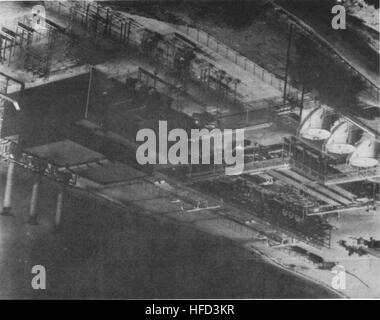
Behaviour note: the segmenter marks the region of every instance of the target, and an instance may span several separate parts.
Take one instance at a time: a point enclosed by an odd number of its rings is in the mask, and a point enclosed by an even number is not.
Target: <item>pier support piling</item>
[[[8,166],[7,177],[4,195],[3,205],[3,209],[1,213],[1,215],[7,216],[11,215],[11,201],[13,185],[14,171],[15,167],[15,163],[12,161],[10,161]]]
[[[60,226],[62,217],[63,210],[64,196],[65,190],[65,186],[61,186],[58,192],[57,199],[56,207],[55,224],[56,227]]]
[[[36,173],[35,176],[32,191],[32,193],[30,205],[29,218],[28,223],[32,225],[36,225],[38,224],[37,219],[38,214],[37,211],[37,204],[39,195],[41,180],[41,175],[38,173]]]

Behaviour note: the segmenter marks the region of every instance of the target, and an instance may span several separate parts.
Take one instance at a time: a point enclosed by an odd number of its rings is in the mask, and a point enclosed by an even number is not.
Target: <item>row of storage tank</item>
[[[356,168],[371,168],[379,165],[380,149],[380,143],[374,139],[374,137],[346,119],[346,118],[330,109],[321,106],[314,109],[304,109],[301,118],[300,126],[298,132],[300,137],[309,141],[321,148],[321,150],[337,156],[345,157],[349,165]]]

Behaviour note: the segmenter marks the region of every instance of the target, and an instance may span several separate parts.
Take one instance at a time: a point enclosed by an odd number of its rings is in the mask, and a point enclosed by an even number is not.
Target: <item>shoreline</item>
[[[324,289],[339,297],[326,299],[349,299],[353,298],[339,291],[334,289],[324,282],[298,271],[292,269],[283,264],[276,260],[276,258],[269,255],[263,252],[259,248],[251,246],[249,247],[242,245],[237,241],[222,235],[219,236],[228,239],[233,242],[236,246],[245,250],[252,255],[257,255],[262,261],[271,265],[293,276],[323,288]],[[81,191],[88,192],[96,197],[100,197],[123,209],[128,209],[128,207],[120,201],[112,198],[110,196],[104,195],[96,191],[88,189],[76,188]],[[182,220],[174,219],[170,219],[171,222],[182,225],[186,225],[211,236],[216,236],[211,232],[207,231],[196,226],[195,224],[187,223]],[[162,219],[162,217],[147,215],[154,219]],[[141,216],[147,217],[146,213]],[[169,217],[165,216],[164,218],[166,219]]]
[[[246,250],[251,251],[259,256],[265,261],[270,264],[275,266],[280,269],[304,280],[311,282],[320,286],[333,293],[334,294],[340,296],[336,299],[352,299],[352,297],[348,296],[337,290],[329,286],[325,283],[321,281],[310,276],[304,274],[295,270],[290,269],[286,265],[282,264],[275,259],[276,258],[271,257],[263,252],[256,248],[252,247]],[[330,299],[334,299],[336,298],[327,298]]]

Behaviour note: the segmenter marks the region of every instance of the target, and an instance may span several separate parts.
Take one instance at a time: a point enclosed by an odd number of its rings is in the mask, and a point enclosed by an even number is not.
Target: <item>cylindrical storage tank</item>
[[[355,151],[355,146],[349,142],[353,141],[352,140],[351,129],[351,125],[347,122],[343,120],[338,120],[333,126],[331,130],[331,135],[326,142],[326,150],[330,153],[338,155],[347,156]]]
[[[319,142],[325,141],[331,136],[330,130],[336,120],[337,116],[334,112],[330,111],[323,107],[319,107],[310,112],[302,122],[299,131],[301,137],[305,139],[314,141]]]
[[[379,163],[378,159],[379,153],[379,143],[374,140],[370,138],[367,138],[358,143],[356,149],[351,156],[349,160],[350,165],[357,168],[371,168],[377,166]]]

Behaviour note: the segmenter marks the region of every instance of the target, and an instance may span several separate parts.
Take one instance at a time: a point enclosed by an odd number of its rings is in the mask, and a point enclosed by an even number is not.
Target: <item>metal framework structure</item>
[[[18,143],[14,141],[8,140],[6,141],[4,140],[0,142],[0,159],[4,161],[10,161],[30,171],[47,177],[60,183],[71,186],[75,186],[77,179],[77,175],[69,169],[63,166],[60,166],[51,162],[46,159],[41,158],[31,153],[21,149]]]
[[[51,20],[44,18],[44,24],[37,28],[31,15],[25,15],[16,20],[13,26],[1,27],[0,34],[0,63],[7,63],[9,66],[14,59],[21,59],[23,62],[24,69],[32,73],[41,77],[48,77],[51,71],[52,64],[52,60],[58,45],[58,40],[64,39],[66,43],[63,48],[65,53],[69,46],[68,44],[72,45],[74,36],[71,31],[71,27],[66,28],[62,27]],[[69,18],[69,25],[71,24]]]
[[[12,98],[8,98],[8,92],[10,88],[14,91],[18,92],[18,100],[20,100],[22,96],[25,86],[23,82],[16,79],[0,71],[0,131],[0,149],[2,153],[7,151],[9,147],[10,139],[3,139],[3,125],[2,127],[4,114],[6,104],[12,103],[14,108],[19,109],[20,107],[18,101]],[[15,84],[16,88],[13,87]]]
[[[375,178],[380,176],[380,167],[378,166],[364,169],[351,167],[344,163],[340,167],[335,157],[307,144],[304,140],[298,139],[295,137],[291,139],[287,139],[287,143],[289,147],[289,151],[291,158],[290,163],[293,169],[324,185],[332,185],[364,180]]]
[[[51,70],[51,64],[54,51],[55,43],[57,40],[59,34],[64,34],[64,30],[59,26],[53,22],[45,18],[46,26],[45,30],[38,32],[31,27],[23,25],[23,30],[24,28],[28,32],[28,36],[26,41],[25,50],[24,68],[28,71],[32,72],[37,75],[41,77],[48,77]],[[43,48],[34,48],[32,45],[31,36],[34,32],[38,36]]]
[[[0,34],[0,63],[4,63],[4,62],[8,61],[8,65],[10,64],[12,56],[14,55],[17,47],[20,46],[21,40],[21,35],[20,35],[13,31],[3,26],[1,29]]]
[[[284,186],[280,190],[272,191],[259,185],[246,176],[242,176],[236,178],[228,177],[219,181],[197,182],[192,186],[198,189],[204,190],[224,199],[225,203],[229,203],[235,208],[251,213],[256,218],[275,225],[277,228],[289,236],[299,239],[317,247],[330,247],[331,243],[331,232],[332,228],[322,217],[308,216],[307,209],[315,206],[315,201],[300,193],[300,191],[292,187]]]
[[[100,37],[106,39],[117,42],[123,45],[137,44],[136,34],[141,33],[144,28],[142,25],[130,18],[113,11],[111,8],[99,5],[94,2],[78,1],[56,1],[52,2],[46,2],[47,8],[51,10],[56,11],[69,17],[69,28],[71,28],[75,22],[82,26],[86,31],[87,35],[95,40]],[[132,39],[131,35],[132,33],[136,35]]]
[[[17,85],[17,89],[13,91],[18,91],[21,97],[25,87],[25,83],[13,77],[8,75],[5,73],[0,71],[0,83],[2,84],[0,87],[0,93],[7,94],[8,94],[9,88],[11,85],[15,84]]]

